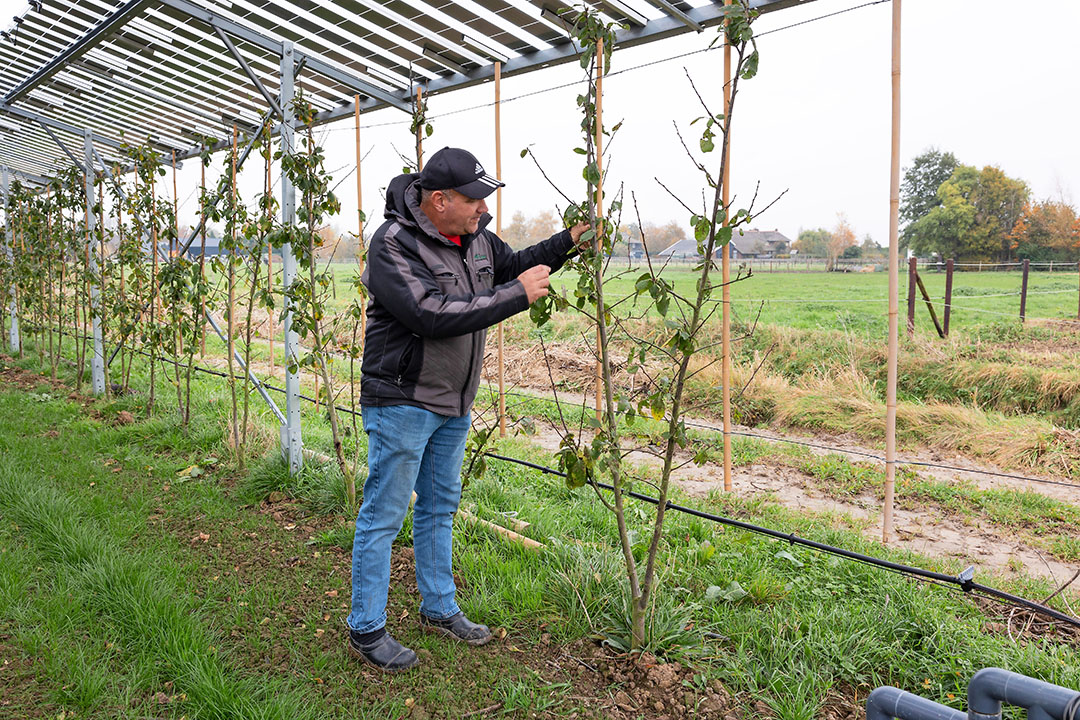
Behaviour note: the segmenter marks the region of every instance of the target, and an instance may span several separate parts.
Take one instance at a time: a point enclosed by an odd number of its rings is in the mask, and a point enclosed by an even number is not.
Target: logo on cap
[[[485,172],[482,166],[478,163],[476,163],[475,168],[475,172],[479,174],[483,174]]]

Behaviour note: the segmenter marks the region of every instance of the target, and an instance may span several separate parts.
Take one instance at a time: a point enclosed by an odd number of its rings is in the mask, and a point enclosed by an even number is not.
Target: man
[[[369,664],[390,672],[406,670],[419,662],[415,653],[390,637],[385,628],[391,550],[415,490],[413,532],[416,579],[422,598],[419,616],[420,626],[472,645],[482,645],[493,637],[489,629],[466,618],[455,602],[456,589],[452,569],[452,521],[461,497],[460,473],[473,402],[478,388],[487,328],[523,310],[548,293],[549,273],[561,267],[586,228],[583,224],[517,253],[486,228],[491,219],[484,199],[504,184],[487,174],[472,153],[454,147],[436,151],[421,173],[400,175],[387,186],[385,221],[372,238],[363,281],[370,295],[361,388],[362,418],[368,438],[368,472],[354,538],[349,651]]]

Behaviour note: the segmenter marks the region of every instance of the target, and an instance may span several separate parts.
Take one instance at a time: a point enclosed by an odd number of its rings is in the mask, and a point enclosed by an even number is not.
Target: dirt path
[[[1062,562],[1037,548],[1024,543],[1015,533],[993,525],[968,524],[946,512],[943,508],[915,502],[907,503],[901,498],[894,512],[895,538],[891,545],[929,556],[953,559],[975,566],[977,579],[992,575],[1010,576],[1021,572],[1062,584],[1071,577],[1079,565]],[[881,502],[870,493],[842,500],[822,492],[814,478],[796,468],[770,462],[766,456],[761,462],[734,468],[732,480],[733,492],[744,497],[766,495],[779,504],[803,512],[842,517],[841,522],[858,530],[868,539],[879,540],[882,533]],[[690,495],[701,497],[723,489],[723,465],[711,462],[699,467],[690,463],[672,475],[682,489]],[[562,437],[549,425],[541,424],[530,438],[536,445],[553,453],[558,449]],[[627,457],[630,462],[659,468],[659,458],[643,452],[631,452]],[[684,453],[678,460],[684,462],[690,457]],[[853,460],[866,460],[852,455]]]

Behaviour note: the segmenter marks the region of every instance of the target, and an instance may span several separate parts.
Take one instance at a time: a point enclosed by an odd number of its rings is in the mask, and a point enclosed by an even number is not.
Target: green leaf
[[[583,169],[582,175],[585,180],[592,185],[598,185],[601,179],[601,175],[597,164],[594,160]]]
[[[742,79],[751,79],[757,74],[759,65],[759,52],[755,49],[746,59],[743,72],[741,76]]]
[[[776,553],[775,558],[782,559],[789,561],[794,567],[803,567],[804,563],[796,558],[789,552],[785,550],[783,550]]]
[[[707,588],[705,595],[705,599],[710,602],[724,601],[727,602],[736,602],[747,596],[748,594],[737,581],[732,581],[725,589],[715,585],[712,585]]]

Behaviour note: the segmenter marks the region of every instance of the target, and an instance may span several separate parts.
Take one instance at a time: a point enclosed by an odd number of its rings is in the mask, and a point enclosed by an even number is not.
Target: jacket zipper
[[[465,416],[465,399],[466,395],[465,391],[470,383],[475,361],[475,356],[476,332],[470,334],[470,357],[466,379],[466,383],[461,394],[460,403],[460,410],[461,416]],[[467,256],[468,250],[462,246],[461,252],[462,254],[462,261],[466,276],[468,280],[470,292],[475,293],[475,287],[473,281],[471,269],[467,261]]]

